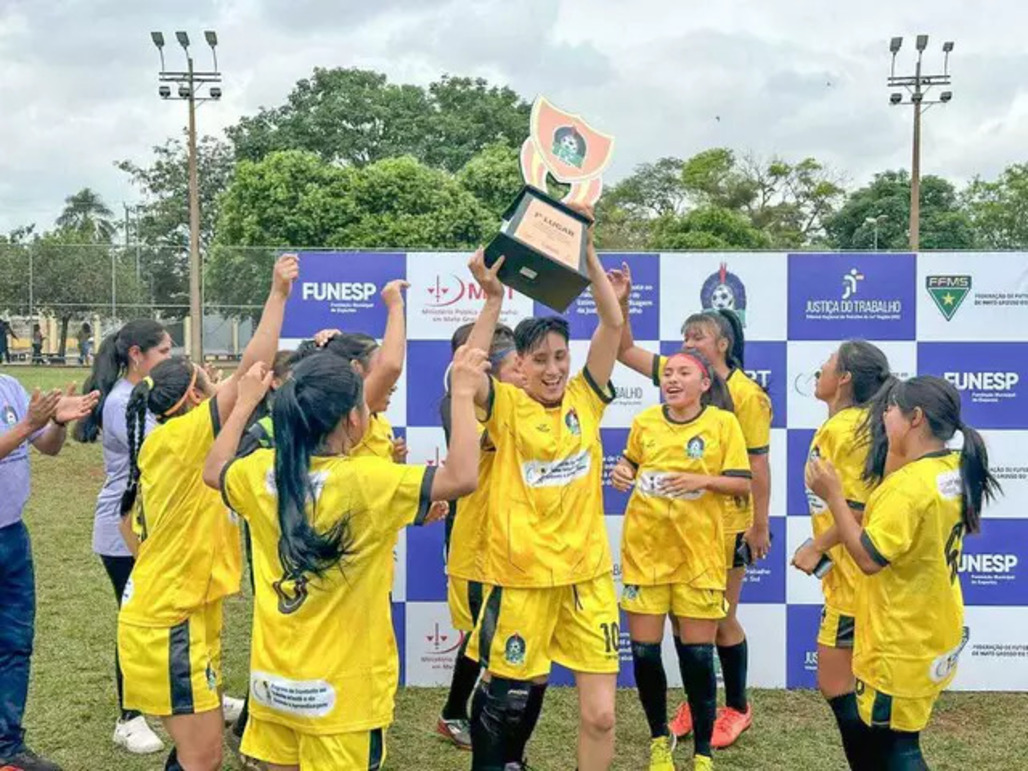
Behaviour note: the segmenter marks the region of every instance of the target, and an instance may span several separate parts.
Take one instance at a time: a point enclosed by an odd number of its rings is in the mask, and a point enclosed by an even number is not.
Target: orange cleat
[[[719,709],[715,723],[711,742],[711,746],[716,749],[724,749],[734,744],[741,734],[752,725],[752,705],[748,705],[745,714],[728,707]]]
[[[690,707],[687,702],[682,702],[678,707],[674,716],[669,725],[670,732],[679,739],[687,736],[692,733],[693,728],[693,724]]]

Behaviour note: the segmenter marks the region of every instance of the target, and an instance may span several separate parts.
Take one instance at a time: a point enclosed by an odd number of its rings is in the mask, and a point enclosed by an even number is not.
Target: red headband
[[[696,363],[696,364],[700,369],[704,377],[710,379],[710,375],[707,366],[696,356],[690,353],[682,351],[671,354],[667,359],[669,363],[674,357],[684,357],[689,359]]]

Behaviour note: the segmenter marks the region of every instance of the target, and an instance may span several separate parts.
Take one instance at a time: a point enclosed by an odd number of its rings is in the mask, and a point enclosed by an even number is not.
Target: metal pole
[[[874,226],[874,251],[877,252],[878,248],[879,226],[876,218]]]
[[[911,186],[909,240],[910,250],[916,253],[919,249],[920,205],[920,160],[921,138],[921,103],[922,99],[921,80],[921,56],[919,55],[916,67],[914,98],[914,115]]]
[[[112,296],[111,300],[112,318],[117,318],[116,305],[116,256],[115,249],[111,247],[111,274]]]
[[[189,92],[188,105],[189,115],[188,138],[188,160],[190,211],[190,314],[193,320],[190,333],[190,354],[194,361],[203,362],[202,332],[203,322],[201,296],[201,268],[199,248],[199,211],[195,103],[195,83],[193,77],[193,61],[190,55],[188,59]]]
[[[30,318],[34,313],[34,261],[32,249],[30,245],[28,248],[29,264],[29,314]]]

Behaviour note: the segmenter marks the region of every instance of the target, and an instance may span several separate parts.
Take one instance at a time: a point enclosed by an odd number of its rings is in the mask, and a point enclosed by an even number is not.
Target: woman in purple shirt
[[[119,531],[121,499],[126,487],[129,473],[129,453],[126,423],[126,404],[134,386],[147,376],[153,366],[170,357],[172,344],[171,338],[159,322],[147,318],[127,322],[121,329],[104,340],[94,359],[92,370],[83,390],[99,390],[102,398],[93,412],[74,427],[74,438],[81,442],[94,442],[101,437],[104,463],[105,480],[97,499],[93,532],[93,552],[98,554],[111,581],[119,606],[134,560]],[[158,753],[164,746],[139,712],[124,710],[122,702],[122,676],[115,649],[116,683],[121,714],[114,731],[113,741],[134,754]],[[156,424],[149,418],[147,431]]]

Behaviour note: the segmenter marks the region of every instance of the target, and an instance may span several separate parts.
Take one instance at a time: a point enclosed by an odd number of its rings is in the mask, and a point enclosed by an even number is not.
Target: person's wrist
[[[67,421],[62,422],[55,417],[53,417],[50,422],[54,425],[61,429],[65,429],[67,426]]]

